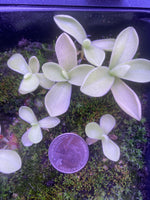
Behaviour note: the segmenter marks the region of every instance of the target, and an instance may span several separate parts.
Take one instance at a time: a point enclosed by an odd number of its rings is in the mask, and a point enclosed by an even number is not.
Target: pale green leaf
[[[54,20],[56,24],[57,24],[60,29],[74,37],[81,45],[82,43],[86,38],[86,33],[84,29],[80,23],[74,18],[68,15],[56,15],[55,17],[54,15]]]
[[[46,128],[44,129],[51,128],[52,128],[58,125],[60,122],[59,118],[55,117],[51,117],[50,116],[46,117],[39,121],[39,124],[41,128]]]
[[[55,63],[51,62],[49,62],[44,64],[43,63],[42,69],[45,77],[50,80],[52,81],[61,82],[66,81],[66,79],[63,75],[62,72],[63,68],[59,65]]]
[[[33,143],[29,140],[28,133],[28,131],[31,129],[29,129],[22,135],[21,140],[22,144],[27,147],[32,146]]]
[[[102,146],[104,155],[109,159],[116,162],[119,160],[120,156],[120,149],[117,144],[115,144],[112,140],[107,137],[108,138],[104,138],[102,141]]]
[[[71,96],[72,90],[72,85],[66,82],[67,83],[56,83],[50,90],[46,95],[45,98],[45,106],[50,116],[54,117],[60,115],[64,113],[68,110],[70,103]]]
[[[115,39],[98,39],[100,40],[96,40],[92,41],[92,45],[96,46],[106,51],[112,51],[113,47],[114,47]]]
[[[87,124],[85,128],[85,132],[86,134],[89,138],[101,140],[102,138],[102,134],[103,136],[104,132],[99,125],[100,124],[98,124],[95,122],[91,122]]]
[[[15,71],[24,75],[25,74],[31,72],[31,70],[28,65],[26,61],[22,55],[17,53],[13,55],[8,59],[7,64],[9,68]]]
[[[137,120],[141,120],[141,104],[138,97],[134,91],[130,88],[122,81],[120,79],[116,79],[116,80],[114,84],[111,89],[115,100],[120,107],[125,112],[129,115]]]
[[[21,168],[22,164],[21,158],[20,157],[18,153],[12,150],[4,149],[0,149],[0,172],[6,174],[8,174],[13,173],[17,171]]]
[[[24,94],[25,94],[35,91],[38,87],[40,82],[39,81],[38,76],[37,78],[36,74],[31,74],[28,78],[24,78],[21,82],[19,88],[19,93]]]
[[[87,48],[83,48],[84,54],[88,62],[98,67],[101,66],[105,58],[105,52],[101,49],[93,45],[91,45]]]
[[[100,119],[100,127],[104,130],[105,134],[106,134],[110,133],[113,128],[114,128],[116,124],[116,120],[115,119],[112,115],[108,114],[103,115]]]
[[[38,122],[36,117],[34,113],[31,108],[30,108],[26,106],[21,106],[19,109],[19,117],[23,120],[31,124],[37,124]]]
[[[45,89],[50,89],[54,84],[54,82],[49,80],[50,79],[47,79],[43,73],[38,73],[36,74],[38,78],[40,83],[39,83],[41,87],[43,87]]]
[[[137,82],[143,83],[148,82],[150,81],[150,61],[145,59],[134,59],[130,61],[126,63],[126,64],[130,66],[130,70],[129,68],[128,72],[121,78],[132,81]]]
[[[95,68],[94,66],[86,64],[82,64],[80,65],[79,65],[75,67],[68,73],[69,77],[70,78],[68,82],[74,85],[81,86],[83,81],[86,76],[91,70]]]
[[[77,51],[75,46],[73,42],[69,36],[67,34],[63,33],[58,37],[58,38],[55,45],[55,49],[59,65],[65,69],[67,71],[71,70],[71,69],[77,65]]]
[[[113,76],[109,75],[109,71],[107,67],[99,67],[90,71],[85,78],[82,84],[81,88],[81,92],[82,92],[87,95],[95,97],[99,97],[105,95],[111,88],[115,80]]]
[[[32,71],[32,73],[38,73],[40,69],[40,65],[39,61],[36,56],[32,56],[29,60],[29,65]]]
[[[119,78],[124,77],[129,70],[130,69],[130,65],[125,64],[122,64],[118,65],[110,70],[110,74],[114,76],[119,77]]]
[[[123,63],[127,61],[132,59],[134,56],[137,50],[139,43],[139,39],[136,31],[133,27],[129,27],[125,29],[117,36],[117,37],[115,41],[114,48],[113,48],[111,57],[110,62],[110,68],[112,68],[121,63]]]
[[[35,144],[39,143],[42,139],[43,137],[41,129],[38,123],[37,125],[33,125],[29,130],[28,128],[28,137],[31,142]]]

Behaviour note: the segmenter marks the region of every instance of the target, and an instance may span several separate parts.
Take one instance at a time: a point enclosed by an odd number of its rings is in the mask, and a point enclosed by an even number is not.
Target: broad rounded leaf
[[[96,40],[92,41],[92,45],[96,46],[106,51],[112,51],[113,47],[114,47],[115,39],[98,39],[100,40]]]
[[[22,55],[17,53],[13,55],[8,59],[8,60],[7,64],[9,68],[15,71],[24,75],[25,74],[31,72],[31,70],[28,65],[26,61]]]
[[[40,69],[40,65],[39,61],[36,56],[32,56],[29,60],[29,65],[32,71],[32,73],[38,73]]]
[[[137,120],[141,120],[141,104],[138,97],[134,91],[130,88],[122,81],[118,79],[117,78],[114,84],[111,89],[113,95],[115,100],[117,103],[121,108],[123,110],[129,115]]]
[[[89,145],[91,145],[97,142],[98,140],[99,139],[95,139],[87,137],[86,139],[86,143]]]
[[[102,146],[104,155],[109,159],[116,162],[119,160],[120,156],[120,149],[117,144],[115,144],[112,140],[107,137],[108,138],[104,138],[102,141]]]
[[[50,90],[46,95],[45,98],[45,106],[49,114],[49,115],[53,117],[58,116],[64,113],[68,110],[70,103],[72,88],[71,84],[67,83],[56,83]]]
[[[85,132],[88,137],[94,139],[98,139],[98,140],[102,139],[102,134],[103,136],[104,132],[99,125],[95,122],[90,122],[92,123],[88,123],[85,128]]]
[[[83,48],[84,54],[89,63],[90,63],[98,67],[101,66],[105,58],[105,52],[101,49],[96,46],[92,45],[91,45],[87,48]]]
[[[31,130],[29,129],[22,135],[21,140],[22,144],[27,147],[32,146],[33,143],[29,140],[28,134],[28,130]]]
[[[40,83],[39,83],[41,87],[43,87],[45,89],[50,89],[54,84],[54,82],[49,80],[50,79],[47,79],[43,73],[38,73],[36,74],[38,78]]]
[[[128,72],[121,78],[132,81],[137,82],[143,83],[148,82],[150,81],[150,61],[145,59],[134,59],[130,61],[126,63],[126,64],[130,66],[130,70],[129,68]]]
[[[119,65],[118,65],[112,69],[110,70],[110,74],[112,74],[114,76],[121,78],[125,76],[129,70],[130,69],[130,65],[125,64],[121,64]]]
[[[43,137],[41,129],[39,125],[37,124],[38,125],[34,125],[29,129],[28,130],[28,137],[31,142],[35,144],[39,143],[42,139]]]
[[[37,124],[38,122],[36,117],[34,113],[31,108],[30,108],[26,106],[21,106],[19,109],[19,117],[25,121],[31,124]]]
[[[19,88],[19,93],[24,94],[26,94],[34,91],[38,88],[39,84],[40,83],[38,78],[35,74],[31,74],[31,75],[30,77],[26,79],[24,78],[21,82]]]
[[[73,42],[69,36],[67,34],[63,33],[64,34],[61,34],[58,38],[56,42],[55,49],[58,60],[59,65],[65,69],[67,71],[71,70],[71,69],[77,65],[77,51],[75,46]]]
[[[100,127],[104,130],[105,134],[106,134],[110,133],[113,128],[114,128],[116,124],[116,120],[115,119],[112,115],[108,114],[103,115],[100,119]]]
[[[109,71],[107,67],[99,67],[90,71],[85,78],[81,86],[81,92],[85,93],[87,95],[95,97],[99,97],[105,95],[111,88],[113,84],[115,79],[114,77],[109,75]]]
[[[87,36],[86,37],[86,33],[84,29],[80,23],[75,19],[72,17],[68,15],[56,15],[55,17],[54,15],[54,20],[56,24],[57,24],[59,28],[72,36],[81,44],[82,44],[82,43]]]
[[[137,50],[139,43],[139,39],[136,31],[133,27],[129,27],[125,29],[117,36],[117,37],[115,41],[114,48],[113,48],[111,57],[110,62],[110,68],[112,68],[121,63],[123,63],[127,61],[132,59],[134,56]]]
[[[44,64],[43,63],[42,69],[45,77],[50,80],[53,81],[59,82],[66,81],[66,79],[63,75],[62,72],[63,68],[59,65],[55,63],[51,62],[49,62]]]
[[[41,128],[46,128],[44,129],[51,128],[52,128],[58,125],[60,122],[59,118],[55,117],[51,117],[50,116],[46,117],[39,121],[39,124]]]
[[[79,65],[75,67],[68,73],[70,78],[68,82],[72,84],[77,86],[81,86],[83,82],[83,81],[86,76],[91,70],[95,68],[94,66],[86,64],[81,64],[83,65]]]
[[[0,149],[0,172],[7,174],[13,173],[20,169],[22,165],[22,162],[20,157],[18,153],[12,150],[2,149]]]

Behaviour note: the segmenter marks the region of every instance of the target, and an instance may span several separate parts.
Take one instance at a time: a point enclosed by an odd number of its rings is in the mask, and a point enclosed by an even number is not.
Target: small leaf
[[[33,143],[29,140],[28,133],[28,131],[29,129],[22,135],[21,140],[22,144],[27,147],[32,146]]]
[[[24,78],[21,82],[19,88],[19,93],[24,94],[26,94],[34,91],[38,88],[39,84],[39,80],[37,76],[35,74],[31,74],[28,78]]]
[[[113,95],[115,100],[120,107],[129,115],[137,120],[141,120],[141,104],[138,97],[132,89],[127,86],[124,82],[118,79],[117,78],[114,84],[111,89]]]
[[[9,59],[7,63],[8,67],[13,70],[24,75],[25,74],[31,72],[31,70],[28,65],[24,58],[21,54],[15,53],[17,54],[12,55]]]
[[[55,117],[51,117],[50,116],[46,117],[39,121],[39,124],[41,128],[46,128],[44,129],[51,128],[52,128],[58,125],[60,122],[59,118]]]
[[[68,82],[74,85],[81,86],[83,82],[83,81],[86,76],[91,70],[95,68],[94,66],[86,64],[81,64],[83,65],[79,65],[75,67],[68,73],[70,78],[70,80]]]
[[[123,63],[127,61],[132,59],[134,56],[137,50],[139,43],[139,39],[136,31],[133,27],[129,27],[125,29],[117,36],[117,37],[115,41],[114,48],[113,48],[111,57],[110,62],[110,68],[112,68],[121,63]]]
[[[66,77],[65,79],[64,76],[63,77],[62,72],[63,68],[57,64],[52,62],[48,62],[48,63],[43,64],[42,69],[45,77],[50,80],[56,82],[54,81],[59,82],[66,81]]]
[[[110,74],[114,76],[119,77],[119,78],[124,77],[129,70],[130,69],[130,65],[124,64],[120,65],[122,64],[118,65],[112,69],[110,70]]]
[[[31,124],[35,124],[38,123],[38,122],[34,113],[31,108],[30,108],[26,106],[21,106],[19,109],[19,117],[25,121]]]
[[[105,52],[101,49],[95,46],[91,45],[89,45],[91,46],[87,48],[83,48],[84,54],[89,63],[90,63],[98,67],[101,66],[105,58]]]
[[[29,65],[32,71],[32,73],[38,73],[40,69],[40,65],[39,61],[36,56],[32,56],[29,60]]]
[[[94,139],[98,139],[98,140],[102,139],[102,134],[103,136],[104,132],[99,125],[95,122],[90,122],[92,123],[88,123],[85,128],[85,132],[88,137]]]
[[[116,124],[116,120],[115,119],[112,115],[108,114],[103,115],[100,119],[100,127],[104,130],[105,134],[106,134],[110,133],[113,128],[114,128]]]
[[[122,78],[128,80],[141,83],[149,82],[150,80],[150,61],[145,59],[134,59],[130,61],[126,63],[126,64],[130,66],[130,69],[128,71]]]
[[[96,40],[92,41],[92,45],[96,46],[106,51],[112,51],[113,47],[114,47],[115,39],[98,39],[100,40]]]
[[[22,162],[20,157],[18,153],[12,150],[0,149],[0,172],[7,174],[13,173],[20,169],[22,165]]]
[[[75,46],[73,42],[69,36],[67,34],[63,33],[64,34],[61,34],[58,38],[56,42],[55,49],[58,60],[59,65],[65,69],[67,71],[71,70],[71,69],[77,65],[77,51]]]
[[[81,45],[84,40],[85,40],[87,36],[86,37],[86,33],[84,29],[80,23],[75,19],[72,17],[68,15],[57,15],[53,17],[55,18],[54,19],[55,23],[59,26],[58,27],[64,31],[72,36],[73,36]]]
[[[105,137],[102,141],[102,146],[104,155],[109,159],[116,162],[119,160],[120,156],[120,149],[117,144],[115,144],[112,140],[108,138],[108,135],[106,139]]]
[[[87,95],[95,97],[99,97],[105,95],[111,88],[115,80],[113,76],[109,75],[109,71],[107,67],[99,67],[90,71],[85,78],[81,86],[81,92],[82,92]]]
[[[45,106],[49,114],[49,115],[53,117],[58,116],[64,113],[68,110],[70,103],[71,96],[72,90],[72,85],[66,82],[67,83],[56,83],[46,95],[45,98]]]
[[[97,142],[98,140],[99,139],[95,139],[87,137],[86,139],[86,143],[89,145],[91,145]]]
[[[38,124],[33,126],[29,129],[28,130],[28,137],[31,142],[35,144],[39,143],[42,139],[43,137],[41,129],[39,125]]]
[[[53,83],[55,82],[51,81],[45,77],[43,73],[38,73],[36,74],[40,82],[39,84],[41,84],[39,85],[45,89],[49,89],[55,84]]]

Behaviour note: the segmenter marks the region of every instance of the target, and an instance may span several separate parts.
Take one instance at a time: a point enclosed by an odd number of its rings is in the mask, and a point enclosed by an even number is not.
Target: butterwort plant
[[[139,39],[136,30],[132,27],[128,27],[122,31],[117,37],[115,41],[110,60],[109,66],[101,66],[94,69],[89,72],[85,78],[81,86],[81,92],[87,95],[94,97],[100,97],[106,94],[110,89],[112,93],[115,100],[120,107],[129,115],[137,120],[141,120],[141,104],[139,99],[135,92],[121,79],[141,83],[150,82],[150,61],[146,59],[138,58],[134,59],[135,54],[138,48],[139,43]]]
[[[60,29],[74,37],[82,47],[82,49],[86,58],[88,62],[96,66],[101,66],[105,58],[105,54],[104,50],[109,51],[111,51],[113,47],[115,39],[100,39],[92,41],[88,38],[85,30],[81,24],[74,18],[68,15],[57,15],[53,17],[56,24],[57,24]]]
[[[20,84],[19,89],[19,93],[24,94],[26,94],[35,91],[38,87],[40,84],[43,88],[47,89],[51,88],[51,87],[53,84],[54,83],[47,79],[46,78],[43,74],[44,73],[39,73],[40,68],[40,64],[39,61],[36,56],[34,56],[30,57],[29,62],[28,64],[21,54],[17,53],[10,57],[7,63],[8,67],[13,70],[23,75],[23,78]]]
[[[85,128],[85,132],[88,137],[87,139],[87,143],[90,145],[98,141],[99,140],[101,140],[102,144],[102,146],[103,152],[106,157],[112,161],[118,161],[120,157],[120,150],[119,146],[112,141],[109,137],[108,135],[112,130],[115,126],[116,125],[116,121],[114,117],[113,116],[109,114],[104,114],[100,119],[100,120],[99,124],[95,122],[91,122],[87,124]]]
[[[21,168],[22,164],[22,161],[19,154],[14,150],[10,149],[6,149],[5,147],[1,149],[0,150],[0,172],[6,174],[8,174],[13,173],[17,171]],[[0,127],[0,135],[1,133],[1,125]]]
[[[37,119],[33,111],[30,107],[25,106],[21,106],[19,110],[19,115],[21,119],[22,119],[31,125],[31,126],[23,135],[21,139],[22,142],[24,146],[31,146],[32,144],[36,144],[40,142],[42,140],[43,136],[41,128],[46,129],[52,128],[56,126],[60,123],[60,120],[56,117],[49,117],[51,116],[46,117],[39,121]]]
[[[46,78],[52,82],[56,82],[46,95],[45,98],[45,106],[50,116],[54,117],[60,115],[64,113],[68,110],[70,103],[71,96],[72,90],[72,85],[81,86],[82,83],[85,77],[88,73],[90,71],[94,68],[93,66],[88,64],[84,64],[78,65],[77,60],[77,50],[72,40],[66,33],[62,33],[58,38],[55,45],[55,49],[58,61],[58,63],[50,62],[44,63],[42,67],[43,72]]]

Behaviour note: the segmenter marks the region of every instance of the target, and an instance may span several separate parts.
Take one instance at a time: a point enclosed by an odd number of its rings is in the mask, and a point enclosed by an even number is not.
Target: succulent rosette
[[[39,121],[37,119],[34,113],[31,108],[30,108],[26,106],[21,106],[19,110],[19,115],[21,119],[22,119],[31,125],[31,126],[23,135],[21,139],[22,142],[24,146],[31,146],[32,144],[36,144],[40,142],[42,140],[43,136],[41,128],[46,129],[52,128],[56,126],[60,123],[60,120],[56,117],[49,117],[51,116],[46,117]]]
[[[101,66],[105,58],[105,54],[104,50],[109,51],[111,51],[113,47],[115,39],[101,39],[92,41],[88,38],[86,33],[82,25],[74,18],[68,15],[57,15],[53,17],[56,24],[57,24],[60,29],[74,37],[82,47],[84,54],[89,63],[90,63],[96,66]]]
[[[45,106],[50,116],[54,117],[60,115],[64,113],[68,110],[70,103],[71,96],[72,90],[72,85],[81,86],[82,83],[85,77],[88,73],[90,71],[94,68],[93,66],[86,64],[77,65],[77,51],[75,46],[73,42],[69,36],[65,33],[62,33],[58,38],[56,42],[55,49],[58,61],[58,64],[53,62],[49,62],[45,63],[42,67],[43,72],[46,78],[56,83],[49,91],[46,95],[45,98]]]
[[[133,59],[138,48],[139,43],[139,39],[136,30],[132,27],[128,27],[121,32],[117,37],[113,48],[110,60],[109,67],[104,66],[98,67],[90,71],[85,78],[81,87],[81,90],[83,93],[93,97],[100,97],[106,94],[110,89],[115,100],[122,110],[124,110],[127,114],[136,119],[139,120],[141,119],[141,104],[139,99],[135,92],[124,82],[120,79],[141,83],[145,83],[150,81],[150,61],[146,59],[139,58]]]
[[[40,84],[43,88],[47,89],[51,88],[51,87],[53,84],[54,83],[47,79],[46,78],[43,74],[44,73],[39,73],[40,68],[40,64],[36,56],[32,56],[29,60],[29,64],[28,64],[22,55],[18,53],[16,53],[10,57],[7,63],[8,67],[13,70],[23,75],[23,79],[20,84],[19,89],[19,93],[24,94],[26,94],[35,91],[38,87]]]
[[[102,144],[102,147],[104,155],[109,159],[116,162],[117,161],[119,160],[120,156],[120,149],[117,144],[114,143],[108,136],[108,135],[112,130],[115,126],[116,125],[116,121],[114,117],[113,116],[109,114],[105,114],[100,118],[100,122],[99,124],[95,122],[91,122],[86,125],[85,130],[87,137],[88,135],[87,142],[89,145],[94,143],[98,141],[99,140],[101,140]]]

